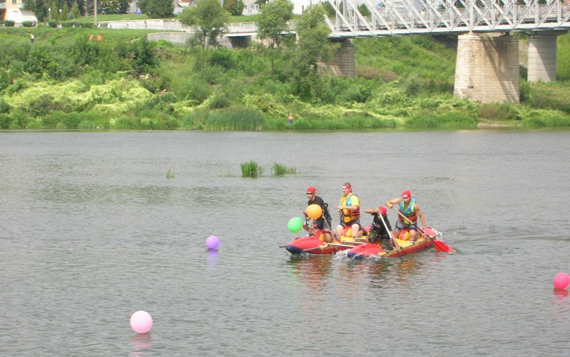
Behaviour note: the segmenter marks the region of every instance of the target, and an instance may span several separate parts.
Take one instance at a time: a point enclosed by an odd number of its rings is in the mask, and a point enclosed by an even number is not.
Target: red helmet
[[[411,198],[411,194],[409,190],[407,190],[403,192],[401,196],[404,199]]]
[[[385,215],[387,212],[386,208],[382,206],[378,207],[379,212],[381,215]]]
[[[306,193],[315,193],[316,191],[315,187],[310,186],[310,187],[307,188]]]

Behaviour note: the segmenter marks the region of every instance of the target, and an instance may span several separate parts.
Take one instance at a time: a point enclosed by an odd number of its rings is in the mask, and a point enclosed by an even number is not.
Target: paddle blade
[[[447,246],[444,242],[436,240],[433,240],[434,246],[437,251],[441,252],[452,253],[452,252],[449,246]]]

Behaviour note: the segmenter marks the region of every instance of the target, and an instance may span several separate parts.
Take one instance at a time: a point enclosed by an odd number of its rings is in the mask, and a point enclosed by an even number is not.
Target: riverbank
[[[199,48],[179,47],[167,42],[146,42],[147,31],[96,29],[102,40],[91,39],[95,29],[38,27],[34,28],[0,28],[0,129],[75,129],[148,130],[327,130],[390,129],[472,129],[492,127],[570,127],[570,90],[564,81],[553,83],[529,83],[522,79],[520,104],[494,103],[483,104],[453,98],[455,53],[435,38],[427,36],[356,40],[357,79],[335,77],[325,66],[316,71],[304,71],[294,46],[274,52],[255,46],[241,50],[214,49],[206,52]],[[559,61],[567,57],[568,34],[559,38]],[[567,63],[558,66],[561,73],[566,73]],[[28,36],[31,30],[36,38],[32,44]],[[288,122],[289,113],[293,113],[293,124]]]

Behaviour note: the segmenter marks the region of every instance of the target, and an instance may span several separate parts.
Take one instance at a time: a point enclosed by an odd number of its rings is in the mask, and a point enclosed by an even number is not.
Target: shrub
[[[563,127],[570,127],[570,116],[564,113],[558,111],[536,110],[530,113],[527,118],[523,118],[523,125],[530,127],[544,128]]]
[[[9,20],[5,20],[4,22],[4,26],[7,27],[14,27],[15,25],[15,21]]]
[[[206,129],[213,130],[262,130],[265,123],[265,119],[262,113],[249,109],[231,107],[233,108],[229,108],[220,110],[213,110],[209,112],[206,124]]]
[[[55,105],[53,96],[49,94],[45,94],[31,101],[27,106],[23,108],[30,116],[35,117],[39,117],[44,116],[54,109],[55,109]]]
[[[242,163],[241,165],[242,177],[251,178],[255,178],[262,175],[263,171],[263,169],[258,163],[254,161],[249,161],[251,162]]]
[[[8,114],[2,114],[4,113],[0,114],[0,129],[9,129],[12,121],[12,117]]]
[[[34,22],[30,21],[23,21],[22,23],[22,27],[34,27]]]
[[[290,168],[282,164],[276,163],[274,163],[272,169],[274,173],[274,175],[278,176],[282,176],[286,174],[296,174],[296,168],[294,167],[290,167]]]
[[[6,114],[10,112],[10,106],[4,99],[0,98],[0,114],[2,114],[6,113]]]
[[[484,103],[479,106],[478,116],[481,118],[495,120],[516,120],[520,119],[519,114],[515,107],[508,103]]]
[[[456,112],[446,112],[441,114],[428,111],[423,111],[414,115],[407,120],[406,126],[410,128],[421,129],[474,129],[478,126],[476,120],[467,114]]]

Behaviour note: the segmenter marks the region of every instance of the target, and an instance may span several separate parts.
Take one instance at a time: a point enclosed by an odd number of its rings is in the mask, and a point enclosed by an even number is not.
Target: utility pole
[[[97,28],[97,0],[94,0],[94,23]]]

